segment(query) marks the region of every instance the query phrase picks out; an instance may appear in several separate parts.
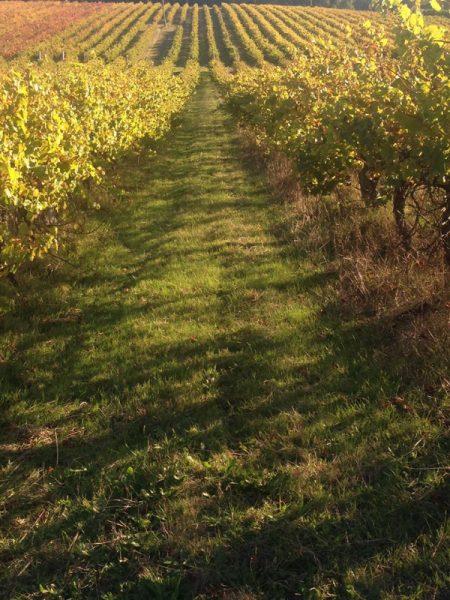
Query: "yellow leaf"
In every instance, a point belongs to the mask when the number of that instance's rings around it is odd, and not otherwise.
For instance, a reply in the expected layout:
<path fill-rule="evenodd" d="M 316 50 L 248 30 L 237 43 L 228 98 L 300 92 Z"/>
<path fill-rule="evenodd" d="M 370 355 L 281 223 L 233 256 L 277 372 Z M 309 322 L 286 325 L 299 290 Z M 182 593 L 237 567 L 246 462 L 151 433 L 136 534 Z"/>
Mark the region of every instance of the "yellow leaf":
<path fill-rule="evenodd" d="M 437 0 L 430 0 L 430 5 L 436 12 L 440 12 L 442 10 L 441 7 L 441 6 Z"/>

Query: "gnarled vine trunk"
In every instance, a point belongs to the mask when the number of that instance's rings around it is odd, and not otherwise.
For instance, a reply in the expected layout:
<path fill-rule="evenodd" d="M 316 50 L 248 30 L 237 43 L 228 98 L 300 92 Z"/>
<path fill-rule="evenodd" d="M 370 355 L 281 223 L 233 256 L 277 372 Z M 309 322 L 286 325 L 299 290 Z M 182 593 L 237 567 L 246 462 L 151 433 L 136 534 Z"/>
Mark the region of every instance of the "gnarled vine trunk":
<path fill-rule="evenodd" d="M 411 235 L 406 221 L 405 212 L 406 200 L 408 188 L 407 184 L 400 184 L 394 188 L 393 197 L 393 212 L 397 230 L 400 236 L 402 244 L 405 250 L 409 251 L 411 248 Z"/>
<path fill-rule="evenodd" d="M 445 193 L 446 193 L 444 206 L 441 221 L 441 237 L 444 250 L 444 259 L 446 267 L 450 269 L 450 184 L 447 184 L 445 188 Z"/>
<path fill-rule="evenodd" d="M 374 206 L 377 198 L 377 189 L 379 178 L 377 177 L 370 176 L 370 172 L 366 164 L 358 173 L 358 177 L 361 194 L 363 200 L 367 206 Z"/>

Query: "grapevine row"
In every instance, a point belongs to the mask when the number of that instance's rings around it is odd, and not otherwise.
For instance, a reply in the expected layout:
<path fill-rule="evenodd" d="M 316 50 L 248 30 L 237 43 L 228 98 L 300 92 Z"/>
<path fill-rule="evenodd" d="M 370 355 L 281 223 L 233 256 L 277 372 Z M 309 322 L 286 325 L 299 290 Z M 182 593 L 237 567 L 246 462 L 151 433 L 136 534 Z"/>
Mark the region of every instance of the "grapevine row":
<path fill-rule="evenodd" d="M 89 52 L 92 56 L 102 56 L 107 49 L 111 47 L 111 46 L 120 34 L 122 27 L 126 25 L 133 17 L 133 15 L 138 9 L 133 3 L 111 23 L 107 23 L 101 31 L 99 36 L 96 39 L 94 43 L 86 47 L 82 47 L 82 52 L 85 53 Z"/>
<path fill-rule="evenodd" d="M 111 62 L 125 54 L 127 49 L 130 47 L 130 43 L 135 37 L 139 28 L 141 27 L 141 23 L 145 22 L 148 12 L 148 5 L 145 5 L 133 12 L 130 16 L 123 24 L 123 28 L 114 39 L 110 40 L 108 48 L 103 52 L 102 56 L 106 61 Z"/>
<path fill-rule="evenodd" d="M 267 5 L 224 4 L 213 8 L 185 5 L 181 11 L 178 3 L 166 5 L 167 24 L 176 24 L 176 29 L 159 29 L 157 24 L 162 24 L 163 10 L 161 4 L 124 4 L 112 3 L 104 6 L 108 9 L 98 9 L 61 33 L 25 52 L 16 62 L 26 62 L 33 57 L 46 58 L 57 61 L 64 59 L 85 61 L 95 55 L 110 63 L 121 57 L 128 57 L 131 62 L 150 56 L 150 48 L 155 45 L 156 62 L 169 61 L 181 66 L 191 57 L 203 62 L 222 52 L 229 57 L 225 61 L 237 68 L 245 62 L 252 66 L 262 67 L 266 61 L 276 64 L 287 63 L 297 53 L 309 53 L 317 44 L 323 46 L 347 46 L 368 37 L 359 27 L 365 16 L 351 11 L 313 8 Z M 207 46 L 200 53 L 199 41 L 199 18 L 204 25 Z M 36 10 L 36 15 L 47 15 L 43 7 Z M 172 46 L 161 56 L 170 38 Z"/>
<path fill-rule="evenodd" d="M 270 42 L 265 36 L 257 24 L 243 9 L 240 5 L 232 5 L 232 8 L 236 13 L 244 26 L 257 45 L 264 53 L 267 58 L 273 62 L 279 62 L 284 59 L 284 55 L 277 46 Z"/>
<path fill-rule="evenodd" d="M 214 65 L 218 61 L 220 60 L 220 54 L 217 46 L 214 29 L 213 21 L 211 15 L 211 10 L 208 6 L 204 6 L 204 12 L 206 28 L 206 32 L 208 45 L 208 55 L 210 64 Z"/>
<path fill-rule="evenodd" d="M 241 58 L 238 50 L 235 46 L 232 40 L 228 29 L 224 19 L 222 10 L 216 5 L 214 5 L 213 9 L 218 23 L 223 42 L 231 61 L 234 66 L 239 65 L 241 61 Z"/>
<path fill-rule="evenodd" d="M 36 68 L 3 75 L 0 84 L 0 122 L 2 126 L 2 147 L 0 157 L 0 274 L 14 273 L 24 264 L 57 251 L 63 241 L 63 225 L 78 211 L 84 197 L 89 205 L 94 203 L 89 190 L 103 179 L 106 166 L 142 139 L 157 140 L 168 130 L 173 115 L 181 110 L 198 81 L 199 68 L 191 62 L 181 76 L 174 76 L 170 68 L 163 68 L 106 66 L 97 61 L 84 65 L 66 65 L 51 73 Z"/>
<path fill-rule="evenodd" d="M 293 44 L 285 39 L 275 27 L 271 24 L 260 10 L 254 6 L 250 5 L 244 5 L 243 8 L 249 15 L 260 27 L 264 34 L 268 36 L 271 41 L 281 50 L 286 57 L 291 57 L 295 55 L 296 49 Z"/>
<path fill-rule="evenodd" d="M 174 64 L 178 61 L 180 54 L 182 46 L 184 33 L 184 24 L 188 13 L 189 5 L 184 4 L 181 10 L 181 14 L 179 19 L 179 23 L 176 28 L 175 33 L 172 44 L 166 57 L 164 62 Z"/>
<path fill-rule="evenodd" d="M 260 66 L 264 64 L 264 56 L 253 39 L 246 31 L 237 15 L 230 4 L 223 4 L 223 9 L 226 13 L 236 36 L 240 41 L 250 62 Z"/>
<path fill-rule="evenodd" d="M 152 12 L 146 22 L 143 29 L 140 34 L 135 40 L 134 44 L 129 49 L 127 53 L 131 63 L 136 62 L 140 60 L 144 60 L 156 36 L 158 28 L 163 18 L 163 10 L 161 5 L 155 4 L 156 12 Z"/>
<path fill-rule="evenodd" d="M 295 29 L 295 24 L 291 21 L 285 19 L 276 11 L 276 7 L 270 7 L 273 9 L 271 10 L 265 7 L 261 7 L 261 11 L 265 17 L 271 24 L 275 28 L 278 30 L 283 37 L 295 46 L 298 51 L 308 52 L 311 45 L 305 38 L 304 29 L 302 33 Z"/>
<path fill-rule="evenodd" d="M 193 7 L 192 12 L 191 31 L 190 36 L 189 59 L 198 62 L 199 58 L 199 7 L 197 3 Z"/>
<path fill-rule="evenodd" d="M 445 29 L 436 25 L 426 26 L 420 12 L 414 12 L 405 5 L 393 2 L 396 18 L 394 31 L 387 31 L 379 24 L 366 23 L 367 44 L 362 37 L 360 47 L 342 45 L 338 54 L 317 45 L 308 56 L 300 55 L 288 66 L 262 68 L 257 71 L 243 70 L 228 81 L 228 103 L 240 118 L 243 125 L 252 129 L 259 143 L 269 150 L 283 151 L 292 161 L 305 192 L 319 195 L 330 194 L 339 187 L 352 183 L 355 174 L 359 183 L 361 199 L 368 211 L 383 204 L 391 206 L 400 241 L 405 251 L 411 252 L 414 234 L 420 226 L 428 248 L 436 248 L 440 239 L 446 262 L 450 268 L 450 121 L 447 114 L 450 101 L 450 56 L 445 40 Z"/>

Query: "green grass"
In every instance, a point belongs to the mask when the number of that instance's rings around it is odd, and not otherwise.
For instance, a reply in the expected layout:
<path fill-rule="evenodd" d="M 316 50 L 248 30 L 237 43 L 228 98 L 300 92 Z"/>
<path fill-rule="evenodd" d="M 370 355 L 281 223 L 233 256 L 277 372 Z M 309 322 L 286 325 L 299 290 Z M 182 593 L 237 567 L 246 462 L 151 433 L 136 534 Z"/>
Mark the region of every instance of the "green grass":
<path fill-rule="evenodd" d="M 217 93 L 206 73 L 181 122 L 161 145 L 156 157 L 131 157 L 122 164 L 114 181 L 122 187 L 115 200 L 95 218 L 96 232 L 84 238 L 75 259 L 79 266 L 65 265 L 47 278 L 23 277 L 21 297 L 3 284 L 0 355 L 1 459 L 0 598 L 141 599 L 404 599 L 444 599 L 450 597 L 448 527 L 449 486 L 445 479 L 448 445 L 444 393 L 437 385 L 431 394 L 402 376 L 406 369 L 400 356 L 393 359 L 375 327 L 343 319 L 325 304 L 332 298 L 332 279 L 292 244 L 286 232 L 286 210 L 270 199 L 262 178 L 242 155 L 231 121 L 219 107 Z M 411 409 L 403 412 L 391 398 L 405 396 Z M 429 372 L 428 377 L 435 383 L 443 373 Z"/>

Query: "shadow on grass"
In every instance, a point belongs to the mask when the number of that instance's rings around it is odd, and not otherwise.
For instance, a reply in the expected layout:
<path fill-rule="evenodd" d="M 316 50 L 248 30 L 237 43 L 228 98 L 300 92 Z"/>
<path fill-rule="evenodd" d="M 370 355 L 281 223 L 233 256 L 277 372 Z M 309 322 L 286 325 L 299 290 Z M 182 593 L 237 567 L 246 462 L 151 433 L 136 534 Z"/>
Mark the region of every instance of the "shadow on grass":
<path fill-rule="evenodd" d="M 65 266 L 48 282 L 29 278 L 26 306 L 19 300 L 1 320 L 5 354 L 1 364 L 2 535 L 0 589 L 5 599 L 50 592 L 65 598 L 327 598 L 378 598 L 420 590 L 445 599 L 445 530 L 450 490 L 438 466 L 449 444 L 419 393 L 413 412 L 401 414 L 388 400 L 402 390 L 397 363 L 388 364 L 380 332 L 368 325 L 342 321 L 336 314 L 319 310 L 326 297 L 329 276 L 315 270 L 282 239 L 274 238 L 265 192 L 253 171 L 238 168 L 240 154 L 226 117 L 217 112 L 212 90 L 205 81 L 182 123 L 164 143 L 156 159 L 137 165 L 134 157 L 119 167 L 125 197 L 96 216 L 105 226 L 80 248 L 84 273 Z"/>

